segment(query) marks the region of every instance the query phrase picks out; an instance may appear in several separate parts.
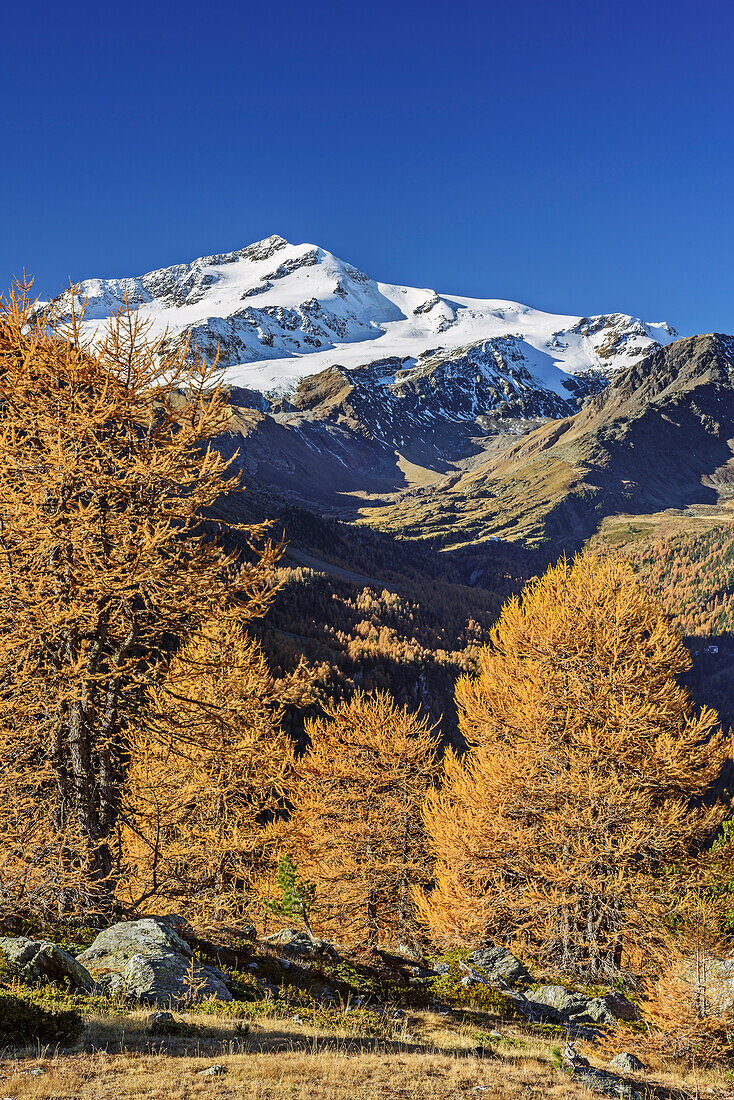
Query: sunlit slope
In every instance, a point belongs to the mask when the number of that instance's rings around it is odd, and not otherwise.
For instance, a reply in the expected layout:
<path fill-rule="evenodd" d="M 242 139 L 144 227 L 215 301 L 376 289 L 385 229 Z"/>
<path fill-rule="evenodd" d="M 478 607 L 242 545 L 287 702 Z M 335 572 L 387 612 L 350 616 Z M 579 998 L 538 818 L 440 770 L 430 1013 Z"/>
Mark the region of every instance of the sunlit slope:
<path fill-rule="evenodd" d="M 369 511 L 368 520 L 402 535 L 432 538 L 445 548 L 496 537 L 556 548 L 574 548 L 595 532 L 605 517 L 621 513 L 632 515 L 726 504 L 734 488 L 732 453 L 734 434 L 734 338 L 711 334 L 683 339 L 654 352 L 613 379 L 609 386 L 573 417 L 547 423 L 477 469 L 413 495 L 391 507 Z"/>

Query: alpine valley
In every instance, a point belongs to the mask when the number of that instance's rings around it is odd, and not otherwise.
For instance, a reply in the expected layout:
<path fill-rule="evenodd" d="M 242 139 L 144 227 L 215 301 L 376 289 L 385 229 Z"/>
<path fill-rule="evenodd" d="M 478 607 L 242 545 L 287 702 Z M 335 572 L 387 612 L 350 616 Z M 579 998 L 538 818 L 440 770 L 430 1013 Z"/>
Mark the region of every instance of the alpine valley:
<path fill-rule="evenodd" d="M 631 556 L 656 589 L 697 655 L 689 679 L 698 699 L 718 707 L 725 722 L 734 722 L 734 337 L 718 334 L 679 337 L 670 325 L 616 313 L 587 317 L 549 314 L 511 301 L 475 298 L 381 283 L 317 246 L 271 237 L 247 247 L 125 279 L 89 279 L 78 290 L 86 305 L 84 328 L 92 340 L 101 337 L 108 316 L 127 300 L 172 347 L 187 339 L 208 359 L 218 355 L 230 396 L 231 428 L 216 444 L 242 466 L 246 492 L 221 504 L 223 513 L 240 518 L 275 517 L 287 542 L 278 597 L 260 630 L 274 668 L 285 674 L 304 654 L 321 672 L 319 692 L 332 697 L 355 685 L 389 687 L 400 701 L 421 706 L 452 735 L 454 679 L 472 665 L 504 599 L 558 555 L 591 543 Z M 54 300 L 63 309 L 72 308 L 69 292 Z"/>

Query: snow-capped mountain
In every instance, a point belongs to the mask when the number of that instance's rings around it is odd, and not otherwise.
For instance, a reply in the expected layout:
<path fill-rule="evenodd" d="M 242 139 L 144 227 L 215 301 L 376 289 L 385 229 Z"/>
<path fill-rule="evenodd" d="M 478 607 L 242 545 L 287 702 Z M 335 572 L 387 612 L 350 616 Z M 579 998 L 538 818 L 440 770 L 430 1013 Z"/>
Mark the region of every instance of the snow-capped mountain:
<path fill-rule="evenodd" d="M 440 364 L 446 385 L 466 373 L 474 380 L 475 399 L 462 404 L 473 417 L 486 410 L 487 400 L 501 402 L 508 393 L 538 391 L 558 411 L 560 402 L 594 389 L 613 372 L 636 361 L 654 345 L 670 343 L 677 335 L 666 323 L 648 323 L 619 313 L 587 318 L 549 314 L 511 301 L 476 299 L 377 282 L 325 250 L 310 244 L 293 245 L 276 235 L 237 251 L 206 257 L 132 278 L 86 280 L 79 289 L 87 301 L 86 324 L 91 333 L 127 298 L 151 322 L 153 335 L 167 331 L 172 342 L 192 335 L 200 352 L 211 357 L 218 351 L 229 384 L 269 395 L 284 395 L 294 390 L 300 380 L 337 365 L 350 372 L 383 362 L 385 370 L 371 370 L 371 386 L 404 389 L 425 376 L 430 365 Z M 68 301 L 68 292 L 56 301 Z"/>
<path fill-rule="evenodd" d="M 209 256 L 133 278 L 85 281 L 78 290 L 86 303 L 84 327 L 92 341 L 101 336 L 108 318 L 126 299 L 150 323 L 152 336 L 163 336 L 173 346 L 190 337 L 202 355 L 212 360 L 218 352 L 236 413 L 231 436 L 221 446 L 237 453 L 248 477 L 300 501 L 347 513 L 370 495 L 401 493 L 436 477 L 470 467 L 485 451 L 503 446 L 546 419 L 571 416 L 588 397 L 605 387 L 611 376 L 677 336 L 671 327 L 615 313 L 591 318 L 550 314 L 506 300 L 483 300 L 378 282 L 321 248 L 273 236 L 235 252 Z M 62 309 L 71 307 L 68 291 L 55 300 Z"/>

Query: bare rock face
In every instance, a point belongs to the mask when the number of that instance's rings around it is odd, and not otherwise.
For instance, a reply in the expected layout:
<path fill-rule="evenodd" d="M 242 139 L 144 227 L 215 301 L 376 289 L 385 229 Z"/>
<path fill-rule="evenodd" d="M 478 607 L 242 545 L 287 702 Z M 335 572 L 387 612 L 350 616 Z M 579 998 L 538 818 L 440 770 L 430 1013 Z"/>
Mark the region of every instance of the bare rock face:
<path fill-rule="evenodd" d="M 225 1001 L 233 1000 L 225 983 L 223 974 L 215 968 L 204 966 L 197 962 L 189 945 L 177 934 L 165 919 L 147 918 L 136 921 L 119 923 L 101 932 L 90 947 L 79 958 L 87 966 L 101 988 L 112 993 L 119 992 L 142 1003 L 172 1006 L 198 1002 L 212 997 Z"/>
<path fill-rule="evenodd" d="M 520 984 L 526 984 L 532 981 L 531 975 L 520 961 L 505 947 L 490 945 L 476 950 L 468 957 L 468 962 L 475 966 L 480 967 L 489 981 L 497 981 L 501 979 L 511 985 Z"/>
<path fill-rule="evenodd" d="M 20 937 L 0 937 L 0 949 L 8 958 L 22 978 L 31 982 L 44 981 L 68 985 L 76 992 L 91 993 L 95 988 L 95 981 L 90 972 L 72 956 L 54 944 L 48 941 L 42 941 Z"/>
<path fill-rule="evenodd" d="M 535 1006 L 549 1021 L 570 1025 L 587 1025 L 608 1026 L 620 1019 L 635 1019 L 638 1015 L 636 1007 L 620 994 L 611 994 L 599 997 L 589 997 L 582 993 L 569 990 L 559 985 L 546 985 L 525 994 L 526 1001 Z"/>
<path fill-rule="evenodd" d="M 403 287 L 379 282 L 316 245 L 291 243 L 276 235 L 232 252 L 211 255 L 122 279 L 86 279 L 78 290 L 85 303 L 84 331 L 97 339 L 100 325 L 124 303 L 136 308 L 158 337 L 166 335 L 170 351 L 194 344 L 206 359 L 216 356 L 230 383 L 249 387 L 275 401 L 294 391 L 299 380 L 337 367 L 355 375 L 366 415 L 363 425 L 392 447 L 411 441 L 416 425 L 429 441 L 437 418 L 445 430 L 456 419 L 470 424 L 488 412 L 512 419 L 564 417 L 576 411 L 578 402 L 601 389 L 617 370 L 635 363 L 647 352 L 669 342 L 676 334 L 669 326 L 619 314 L 572 318 L 543 313 L 521 304 L 495 299 L 457 299 L 427 288 Z M 67 290 L 52 301 L 64 314 L 80 305 Z M 397 362 L 395 370 L 383 369 L 386 355 Z M 389 407 L 389 424 L 379 413 Z"/>
<path fill-rule="evenodd" d="M 642 1062 L 634 1055 L 626 1052 L 622 1052 L 614 1056 L 609 1063 L 610 1068 L 625 1073 L 636 1073 L 641 1071 L 645 1068 Z"/>
<path fill-rule="evenodd" d="M 705 989 L 706 1007 L 709 1012 L 723 1015 L 731 1013 L 734 1009 L 734 957 L 720 959 L 702 953 L 685 961 L 681 971 L 681 978 L 695 989 Z"/>

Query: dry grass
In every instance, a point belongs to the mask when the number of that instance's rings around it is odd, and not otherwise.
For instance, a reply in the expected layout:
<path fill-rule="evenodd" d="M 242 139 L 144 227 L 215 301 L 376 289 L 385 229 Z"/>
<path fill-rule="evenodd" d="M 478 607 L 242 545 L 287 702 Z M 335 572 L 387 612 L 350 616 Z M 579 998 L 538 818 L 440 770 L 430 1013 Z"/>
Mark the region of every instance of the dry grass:
<path fill-rule="evenodd" d="M 186 1025 L 184 1036 L 150 1036 L 146 1013 L 136 1012 L 121 1018 L 93 1017 L 78 1048 L 72 1051 L 28 1051 L 0 1062 L 0 1100 L 139 1100 L 146 1097 L 162 1100 L 230 1100 L 234 1098 L 265 1100 L 455 1100 L 517 1100 L 588 1100 L 593 1095 L 558 1069 L 554 1043 L 503 1025 L 503 1039 L 494 1039 L 470 1026 L 425 1011 L 407 1016 L 392 1041 L 349 1034 L 347 1022 L 342 1032 L 324 1033 L 293 1020 L 265 1020 L 252 1024 L 246 1035 L 236 1020 L 195 1014 L 179 1017 Z M 655 1080 L 637 1084 L 650 1099 L 705 1097 L 709 1100 L 733 1100 L 734 1088 L 722 1073 L 697 1078 L 656 1067 Z M 222 1076 L 200 1077 L 200 1072 L 215 1063 L 226 1067 Z"/>
<path fill-rule="evenodd" d="M 235 1097 L 280 1100 L 286 1098 L 324 1100 L 366 1100 L 388 1098 L 437 1100 L 450 1097 L 554 1097 L 560 1100 L 584 1095 L 552 1065 L 550 1047 L 534 1039 L 498 1041 L 493 1048 L 483 1048 L 471 1026 L 453 1026 L 431 1012 L 407 1016 L 392 1041 L 349 1034 L 347 1023 L 342 1031 L 328 1034 L 292 1020 L 262 1020 L 243 1034 L 236 1020 L 195 1015 L 177 1017 L 187 1025 L 185 1036 L 152 1037 L 147 1030 L 147 1014 L 138 1011 L 123 1018 L 92 1018 L 79 1050 L 68 1052 L 40 1051 L 0 1063 L 0 1097 L 44 1100 L 131 1100 L 146 1097 L 175 1100 L 204 1097 L 219 1100 Z M 227 1067 L 221 1077 L 201 1078 L 198 1073 L 214 1063 Z"/>
<path fill-rule="evenodd" d="M 23 1061 L 14 1066 L 2 1066 L 1 1096 L 57 1100 L 133 1100 L 153 1096 L 162 1100 L 192 1100 L 201 1096 L 214 1100 L 236 1097 L 264 1100 L 367 1100 L 394 1098 L 401 1100 L 441 1100 L 460 1097 L 527 1098 L 551 1097 L 560 1100 L 582 1097 L 585 1091 L 550 1067 L 530 1059 L 502 1064 L 474 1057 L 464 1058 L 448 1055 L 374 1052 L 357 1054 L 346 1049 L 323 1049 L 315 1043 L 311 1050 L 293 1050 L 276 1053 L 246 1053 L 222 1056 L 216 1061 L 227 1069 L 222 1077 L 203 1078 L 196 1075 L 213 1060 L 166 1054 L 109 1054 L 102 1052 Z M 44 1071 L 33 1077 L 34 1068 Z"/>
<path fill-rule="evenodd" d="M 604 518 L 596 535 L 589 540 L 590 545 L 605 547 L 622 547 L 635 544 L 644 540 L 655 541 L 665 538 L 674 538 L 682 534 L 693 535 L 703 534 L 710 529 L 734 519 L 734 501 L 723 500 L 714 505 L 692 505 L 677 511 L 671 509 L 660 512 L 641 515 L 620 514 Z"/>

